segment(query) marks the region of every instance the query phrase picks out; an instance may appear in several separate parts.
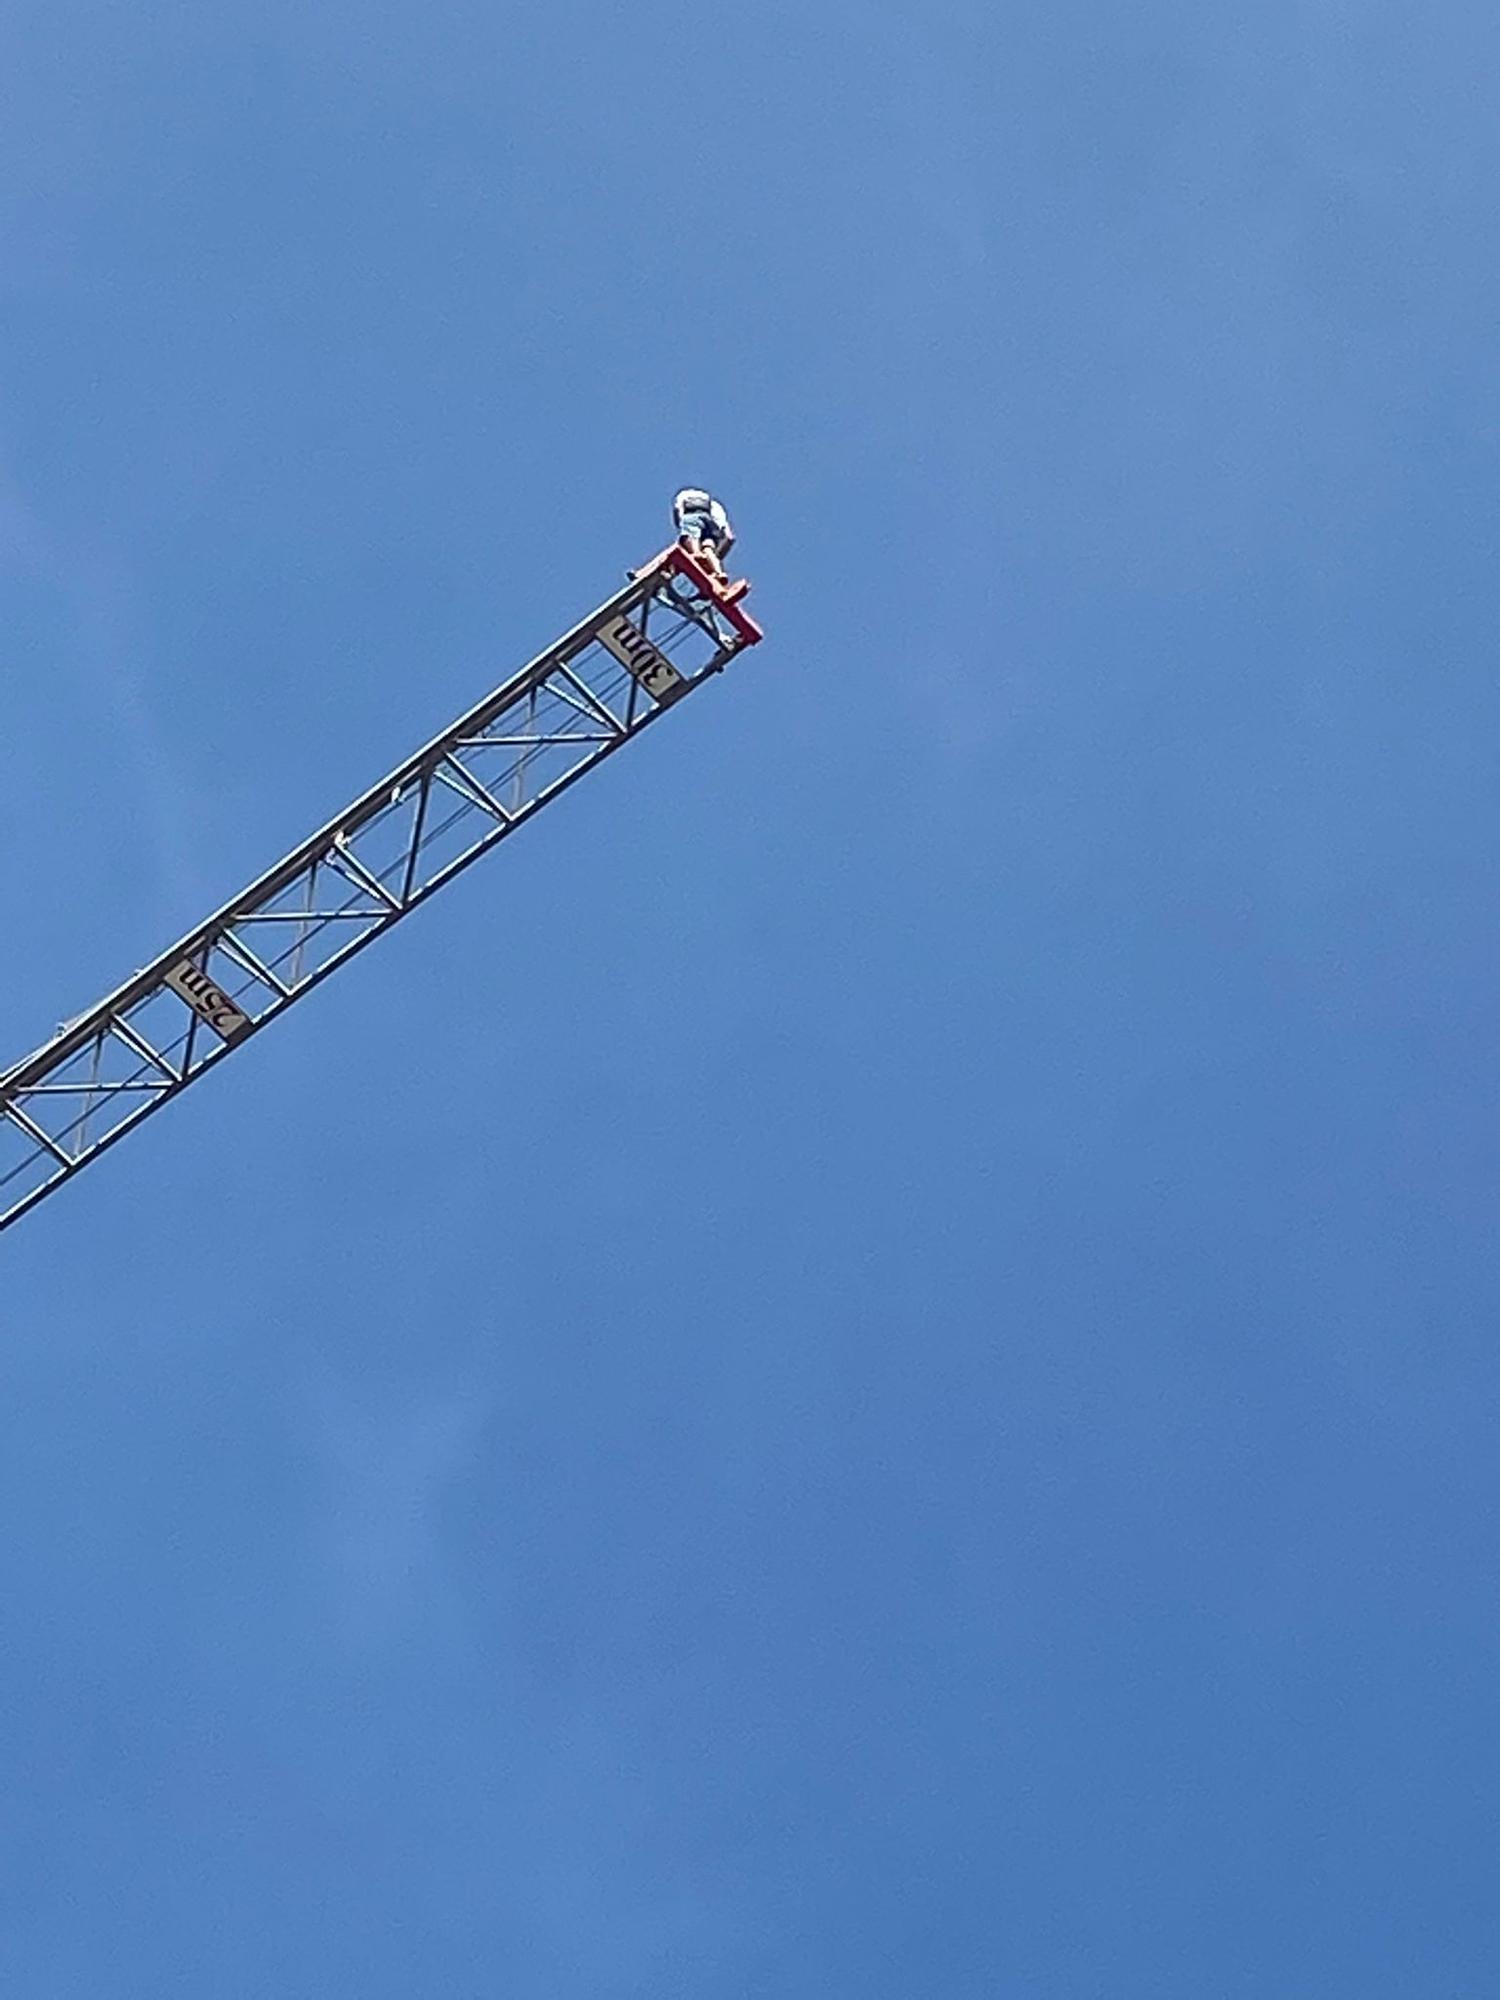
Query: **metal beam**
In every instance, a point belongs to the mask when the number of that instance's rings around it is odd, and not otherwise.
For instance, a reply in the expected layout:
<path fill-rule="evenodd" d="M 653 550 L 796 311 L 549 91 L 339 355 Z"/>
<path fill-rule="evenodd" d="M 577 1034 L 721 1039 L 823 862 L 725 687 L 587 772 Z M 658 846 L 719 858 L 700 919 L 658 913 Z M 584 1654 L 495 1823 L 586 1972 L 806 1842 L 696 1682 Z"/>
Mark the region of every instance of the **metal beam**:
<path fill-rule="evenodd" d="M 297 1000 L 674 705 L 643 697 L 639 682 L 595 635 L 623 613 L 644 626 L 651 608 L 659 612 L 651 637 L 693 691 L 760 636 L 758 629 L 681 554 L 672 549 L 182 939 L 0 1077 L 0 1232 Z M 122 1074 L 100 1064 L 108 1040 Z M 255 950 L 237 929 L 258 925 Z M 579 730 L 580 713 L 600 728 Z"/>

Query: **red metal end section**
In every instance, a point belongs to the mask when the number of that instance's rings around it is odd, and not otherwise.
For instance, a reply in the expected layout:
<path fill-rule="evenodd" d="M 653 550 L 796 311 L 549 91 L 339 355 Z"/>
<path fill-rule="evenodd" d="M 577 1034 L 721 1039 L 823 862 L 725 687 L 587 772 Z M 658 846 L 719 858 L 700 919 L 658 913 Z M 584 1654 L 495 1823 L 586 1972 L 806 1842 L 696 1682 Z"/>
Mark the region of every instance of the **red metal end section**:
<path fill-rule="evenodd" d="M 748 579 L 726 581 L 717 577 L 679 542 L 675 542 L 636 573 L 641 576 L 657 570 L 674 571 L 689 580 L 700 595 L 712 601 L 734 627 L 745 647 L 759 643 L 764 636 L 762 628 L 743 608 L 741 600 L 747 595 L 750 587 Z"/>

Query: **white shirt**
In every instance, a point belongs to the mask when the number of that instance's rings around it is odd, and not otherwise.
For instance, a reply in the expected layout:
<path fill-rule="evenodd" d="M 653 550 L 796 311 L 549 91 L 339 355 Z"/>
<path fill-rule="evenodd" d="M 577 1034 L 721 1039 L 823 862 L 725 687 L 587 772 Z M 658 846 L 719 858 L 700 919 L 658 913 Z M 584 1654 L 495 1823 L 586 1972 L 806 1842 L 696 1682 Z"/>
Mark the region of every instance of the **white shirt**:
<path fill-rule="evenodd" d="M 729 519 L 723 505 L 704 490 L 688 488 L 680 490 L 673 502 L 674 519 L 680 531 L 686 513 L 704 512 L 708 514 L 722 546 L 727 547 L 734 539 Z"/>

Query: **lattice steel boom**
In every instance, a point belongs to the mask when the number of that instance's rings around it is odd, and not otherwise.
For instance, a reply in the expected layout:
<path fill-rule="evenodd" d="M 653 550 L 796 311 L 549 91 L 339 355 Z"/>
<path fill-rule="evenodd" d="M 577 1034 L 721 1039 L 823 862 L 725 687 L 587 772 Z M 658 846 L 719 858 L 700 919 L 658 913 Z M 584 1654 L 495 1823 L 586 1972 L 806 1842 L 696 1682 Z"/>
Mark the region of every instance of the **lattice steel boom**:
<path fill-rule="evenodd" d="M 0 1227 L 2 1231 L 307 992 L 762 636 L 742 606 L 746 584 L 724 584 L 680 545 L 672 545 L 599 608 L 178 943 L 0 1078 Z"/>

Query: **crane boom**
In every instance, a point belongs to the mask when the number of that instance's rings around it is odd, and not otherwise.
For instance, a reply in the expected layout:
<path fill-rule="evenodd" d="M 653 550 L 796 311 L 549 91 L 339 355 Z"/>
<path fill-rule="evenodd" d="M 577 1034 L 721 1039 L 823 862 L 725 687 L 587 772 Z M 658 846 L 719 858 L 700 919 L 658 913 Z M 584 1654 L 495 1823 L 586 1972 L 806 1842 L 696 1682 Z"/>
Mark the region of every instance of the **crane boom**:
<path fill-rule="evenodd" d="M 578 780 L 762 637 L 742 605 L 745 583 L 728 584 L 680 544 L 673 544 L 593 612 L 214 914 L 32 1054 L 0 1075 L 0 1232 L 10 1225 Z"/>

